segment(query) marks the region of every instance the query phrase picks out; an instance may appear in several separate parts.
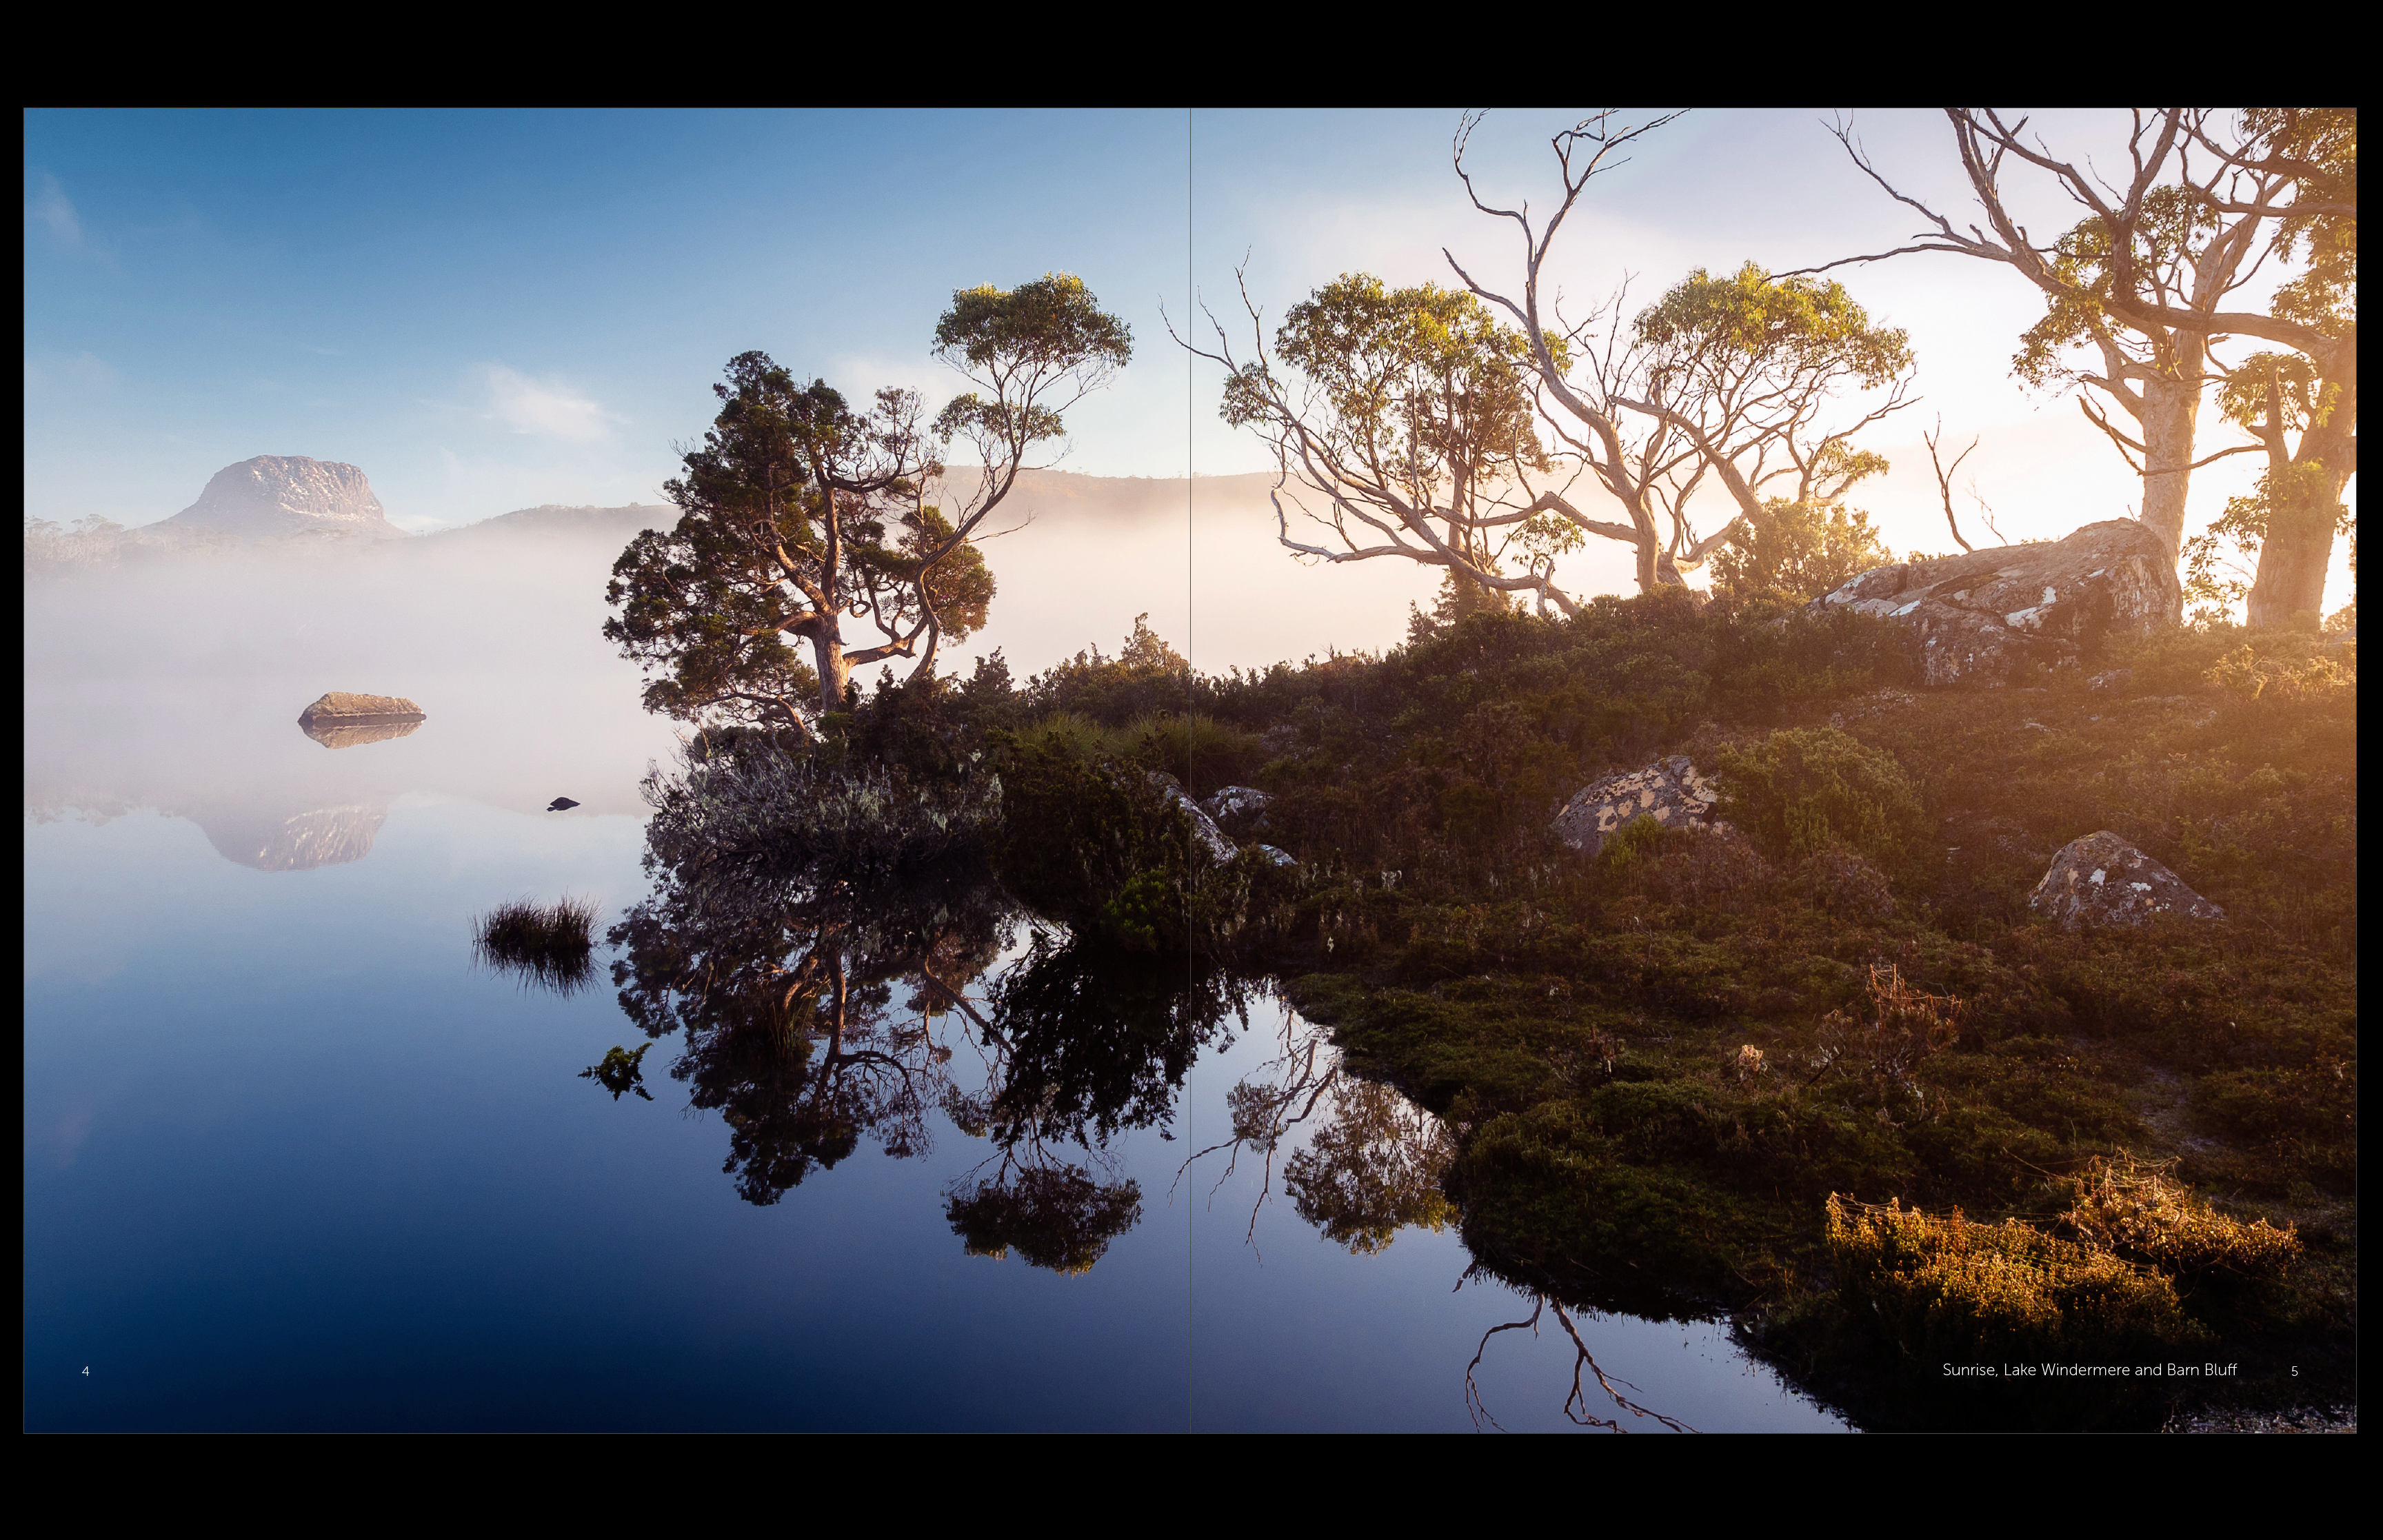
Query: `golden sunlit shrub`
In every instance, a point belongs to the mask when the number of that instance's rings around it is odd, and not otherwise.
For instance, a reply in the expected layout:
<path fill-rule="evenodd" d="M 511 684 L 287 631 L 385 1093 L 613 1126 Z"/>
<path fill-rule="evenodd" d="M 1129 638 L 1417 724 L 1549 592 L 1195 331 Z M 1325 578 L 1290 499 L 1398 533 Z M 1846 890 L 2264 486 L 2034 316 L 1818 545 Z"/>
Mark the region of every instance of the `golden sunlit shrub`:
<path fill-rule="evenodd" d="M 2080 1363 L 2114 1363 L 2206 1336 L 2205 1330 L 2184 1314 L 2172 1280 L 2098 1247 L 2051 1236 L 2014 1219 L 1988 1226 L 1966 1220 L 1958 1210 L 1941 1217 L 1900 1207 L 1861 1204 L 1832 1194 L 1827 1203 L 1827 1241 L 1839 1275 L 1839 1292 L 1857 1317 L 1869 1312 L 1903 1349 L 1931 1361 L 1989 1362 L 2045 1357 Z"/>
<path fill-rule="evenodd" d="M 2074 1202 L 2062 1221 L 2079 1238 L 2192 1280 L 2221 1275 L 2233 1280 L 2264 1283 L 2278 1279 L 2303 1250 L 2293 1227 L 2275 1228 L 2263 1218 L 2247 1225 L 2216 1213 L 2188 1188 L 2171 1178 L 2168 1166 L 2121 1156 L 2115 1159 L 2096 1157 L 2073 1180 Z"/>

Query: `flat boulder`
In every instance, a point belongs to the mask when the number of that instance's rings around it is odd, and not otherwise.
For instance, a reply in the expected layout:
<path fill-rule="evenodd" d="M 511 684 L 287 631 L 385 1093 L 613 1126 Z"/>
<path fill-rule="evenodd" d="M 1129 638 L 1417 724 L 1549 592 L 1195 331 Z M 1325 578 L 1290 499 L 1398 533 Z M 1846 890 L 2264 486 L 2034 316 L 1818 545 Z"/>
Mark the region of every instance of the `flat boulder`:
<path fill-rule="evenodd" d="M 1557 832 L 1568 846 L 1585 856 L 1596 856 L 1607 836 L 1644 815 L 1669 828 L 1709 827 L 1720 792 L 1712 781 L 1699 773 L 1687 755 L 1671 757 L 1645 769 L 1600 777 L 1575 793 L 1553 821 Z"/>
<path fill-rule="evenodd" d="M 2094 655 L 2112 638 L 2146 635 L 2181 621 L 2181 588 L 2155 535 L 2134 519 L 2119 519 L 2085 525 L 2062 539 L 1888 565 L 1862 573 L 1805 608 L 1814 614 L 1842 609 L 1898 620 L 1910 625 L 1924 683 L 2004 684 L 2037 663 L 2065 667 Z"/>
<path fill-rule="evenodd" d="M 354 746 L 408 735 L 421 724 L 426 715 L 412 699 L 329 691 L 305 708 L 298 721 L 306 735 L 328 749 Z"/>
<path fill-rule="evenodd" d="M 2169 869 L 2112 832 L 2103 830 L 2073 841 L 2057 852 L 2030 899 L 2030 909 L 2067 928 L 2143 925 L 2158 915 L 2172 914 L 2198 919 L 2223 919 L 2224 911 L 2194 892 Z"/>
<path fill-rule="evenodd" d="M 344 723 L 423 721 L 426 713 L 409 698 L 328 691 L 305 708 L 299 720 L 302 724 L 318 721 Z"/>

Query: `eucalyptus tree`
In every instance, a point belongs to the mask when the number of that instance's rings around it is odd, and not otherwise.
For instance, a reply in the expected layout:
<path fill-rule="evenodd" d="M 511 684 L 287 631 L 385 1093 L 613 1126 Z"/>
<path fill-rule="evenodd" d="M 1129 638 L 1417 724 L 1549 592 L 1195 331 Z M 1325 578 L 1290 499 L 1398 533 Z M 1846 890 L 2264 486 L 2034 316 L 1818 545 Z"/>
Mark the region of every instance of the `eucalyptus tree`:
<path fill-rule="evenodd" d="M 1426 284 L 1394 290 L 1372 275 L 1352 273 L 1290 308 L 1268 350 L 1258 310 L 1243 295 L 1254 337 L 1249 357 L 1237 357 L 1224 326 L 1215 323 L 1216 351 L 1184 344 L 1229 371 L 1220 414 L 1231 425 L 1250 427 L 1274 452 L 1280 476 L 1274 498 L 1279 543 L 1295 553 L 1334 563 L 1396 558 L 1443 569 L 1461 596 L 1532 594 L 1569 614 L 1576 602 L 1552 581 L 1552 558 L 1579 538 L 1534 491 L 1536 481 L 1557 471 L 1537 437 L 1527 345 L 1470 296 Z"/>
<path fill-rule="evenodd" d="M 1855 447 L 1858 435 L 1909 403 L 1915 366 L 1906 332 L 1875 323 L 1840 285 L 1797 275 L 1775 278 L 1752 263 L 1722 277 L 1698 268 L 1636 315 L 1627 313 L 1626 291 L 1578 319 L 1567 322 L 1549 287 L 1548 265 L 1560 233 L 1594 178 L 1622 163 L 1617 153 L 1679 116 L 1673 113 L 1630 125 L 1608 110 L 1552 137 L 1562 195 L 1545 216 L 1485 202 L 1463 159 L 1481 115 L 1467 115 L 1454 141 L 1453 165 L 1475 209 L 1513 225 L 1522 239 L 1521 286 L 1511 294 L 1488 288 L 1445 250 L 1442 254 L 1473 296 L 1508 315 L 1527 349 L 1536 401 L 1562 457 L 1587 470 L 1627 523 L 1588 518 L 1560 493 L 1541 494 L 1534 510 L 1556 513 L 1578 535 L 1612 538 L 1633 546 L 1640 589 L 1679 581 L 1741 526 L 1765 527 L 1779 504 L 1832 508 L 1858 482 L 1887 468 L 1883 458 Z M 1730 511 L 1719 528 L 1699 536 L 1689 505 L 1709 479 Z"/>
<path fill-rule="evenodd" d="M 977 543 L 1035 449 L 1065 435 L 1064 413 L 1130 359 L 1130 335 L 1073 276 L 1051 275 L 1009 291 L 987 286 L 957 292 L 936 329 L 934 353 L 973 386 L 929 420 L 917 392 L 887 388 L 863 409 L 821 380 L 806 386 L 761 351 L 737 354 L 714 390 L 722 404 L 712 425 L 665 489 L 682 515 L 670 532 L 644 531 L 617 561 L 607 598 L 618 609 L 603 634 L 648 671 L 648 708 L 690 721 L 743 721 L 809 733 L 810 716 L 846 708 L 854 667 L 902 658 L 916 677 L 932 672 L 941 641 L 963 639 L 983 624 L 995 586 Z M 932 503 L 930 495 L 960 491 L 945 475 L 945 450 L 956 437 L 980 455 L 982 468 L 971 488 Z"/>
<path fill-rule="evenodd" d="M 1909 244 L 1825 265 L 1941 251 L 2010 266 L 2043 293 L 2046 314 L 2024 335 L 2014 369 L 2031 382 L 2080 385 L 2080 406 L 2142 479 L 2142 519 L 2174 557 L 2182 549 L 2191 473 L 2230 453 L 2266 451 L 2271 467 L 2251 506 L 2232 511 L 2229 531 L 2260 547 L 2260 575 L 2251 590 L 2252 622 L 2278 621 L 2318 606 L 2332 538 L 2343 518 L 2340 497 L 2355 465 L 2355 109 L 2132 109 L 2118 171 L 2111 177 L 2056 151 L 1995 109 L 1944 108 L 1962 170 L 1983 219 L 1958 224 L 1886 179 L 1843 124 L 1835 130 L 1858 167 L 1924 222 Z M 2278 388 L 2277 430 L 2302 432 L 2302 442 L 2280 461 L 2261 405 L 2266 380 L 2298 369 L 2309 376 L 2312 407 L 2295 431 Z M 2011 209 L 2023 177 L 2076 204 L 2083 217 L 2048 240 L 2039 240 Z M 2253 440 L 2196 455 L 2200 411 L 2213 383 L 2224 387 L 2230 416 L 2254 432 Z M 2295 268 L 2262 307 L 2251 297 L 2268 260 Z M 2268 348 L 2229 362 L 2216 349 L 2243 339 Z M 2289 368 L 2270 363 L 2278 348 L 2305 362 Z"/>

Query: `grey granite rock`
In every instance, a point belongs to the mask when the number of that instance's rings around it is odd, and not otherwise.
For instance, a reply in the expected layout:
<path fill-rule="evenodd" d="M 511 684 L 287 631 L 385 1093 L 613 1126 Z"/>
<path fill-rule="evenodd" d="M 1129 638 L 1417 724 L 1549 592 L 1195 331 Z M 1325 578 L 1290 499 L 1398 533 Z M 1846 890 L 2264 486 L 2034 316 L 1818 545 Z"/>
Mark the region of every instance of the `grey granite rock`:
<path fill-rule="evenodd" d="M 1192 844 L 1213 861 L 1220 865 L 1231 861 L 1237 853 L 1235 843 L 1225 836 L 1205 810 L 1187 795 L 1170 774 L 1154 771 L 1148 773 L 1151 782 L 1161 789 L 1168 799 L 1184 812 L 1190 820 Z"/>
<path fill-rule="evenodd" d="M 2199 919 L 2223 919 L 2224 911 L 2194 892 L 2169 869 L 2110 831 L 2103 831 L 2074 840 L 2058 851 L 2030 899 L 2030 908 L 2068 929 L 2117 925 L 2140 926 L 2160 914 L 2174 914 Z"/>
<path fill-rule="evenodd" d="M 2112 520 L 2083 526 L 2060 541 L 1994 548 L 1882 567 L 1859 574 L 1806 608 L 1815 613 L 1841 608 L 1903 621 L 1911 627 L 1923 681 L 1930 685 L 2008 683 L 2032 664 L 2069 665 L 2098 651 L 2105 641 L 2125 635 L 2144 635 L 2179 622 L 2181 588 L 2154 534 L 2134 520 Z"/>
<path fill-rule="evenodd" d="M 1253 832 L 1267 828 L 1266 810 L 1274 799 L 1270 795 L 1259 789 L 1242 786 L 1227 786 L 1213 795 L 1201 805 L 1220 828 L 1243 832 Z"/>
<path fill-rule="evenodd" d="M 1685 755 L 1671 758 L 1645 769 L 1601 777 L 1577 791 L 1555 819 L 1555 829 L 1567 845 L 1585 856 L 1597 856 L 1608 835 L 1641 816 L 1650 816 L 1667 828 L 1700 827 L 1709 824 L 1720 793 L 1712 781 L 1698 772 Z"/>

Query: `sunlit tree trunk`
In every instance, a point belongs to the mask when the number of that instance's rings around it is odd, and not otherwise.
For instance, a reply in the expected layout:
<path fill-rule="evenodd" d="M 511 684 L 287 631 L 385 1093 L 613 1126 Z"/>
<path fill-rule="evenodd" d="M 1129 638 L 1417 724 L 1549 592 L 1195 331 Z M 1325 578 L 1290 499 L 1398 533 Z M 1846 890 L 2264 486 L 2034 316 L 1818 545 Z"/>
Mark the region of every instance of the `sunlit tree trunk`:
<path fill-rule="evenodd" d="M 2271 464 L 2267 484 L 2269 500 L 2267 523 L 2247 605 L 2247 621 L 2253 626 L 2288 624 L 2301 615 L 2319 613 L 2344 491 L 2355 465 L 2354 405 L 2342 401 L 2324 425 L 2308 428 L 2290 463 Z"/>
<path fill-rule="evenodd" d="M 2198 368 L 2181 372 L 2185 378 L 2152 378 L 2142 384 L 2141 421 L 2144 449 L 2140 521 L 2158 537 L 2171 566 L 2179 559 L 2197 424 L 2204 389 Z"/>

